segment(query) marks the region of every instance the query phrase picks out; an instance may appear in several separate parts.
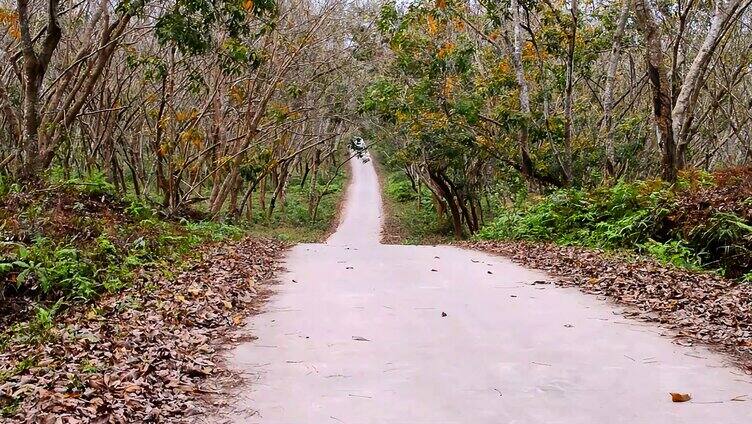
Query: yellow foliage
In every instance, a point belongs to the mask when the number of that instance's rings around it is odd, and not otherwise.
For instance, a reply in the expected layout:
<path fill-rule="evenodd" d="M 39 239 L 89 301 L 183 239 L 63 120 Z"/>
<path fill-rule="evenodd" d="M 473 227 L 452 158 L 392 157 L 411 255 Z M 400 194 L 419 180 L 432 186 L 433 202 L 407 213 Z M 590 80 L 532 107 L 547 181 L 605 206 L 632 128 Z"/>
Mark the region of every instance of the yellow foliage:
<path fill-rule="evenodd" d="M 244 4 L 243 6 L 246 11 L 252 11 L 254 4 L 253 0 L 245 0 Z"/>
<path fill-rule="evenodd" d="M 591 149 L 595 147 L 593 144 L 594 139 L 587 137 L 574 137 L 572 141 L 572 147 L 575 149 L 582 150 Z"/>
<path fill-rule="evenodd" d="M 482 136 L 476 136 L 475 142 L 481 147 L 489 150 L 493 148 L 493 142 L 488 137 Z"/>
<path fill-rule="evenodd" d="M 522 58 L 526 60 L 532 60 L 536 59 L 538 55 L 534 46 L 531 42 L 527 42 L 523 45 L 522 52 Z M 546 59 L 546 55 L 545 51 L 540 52 L 541 59 Z"/>
<path fill-rule="evenodd" d="M 274 107 L 276 112 L 282 115 L 286 116 L 290 114 L 290 109 L 289 105 L 285 104 L 278 104 Z"/>
<path fill-rule="evenodd" d="M 511 74 L 511 67 L 506 59 L 505 59 L 501 61 L 500 61 L 497 68 L 499 72 L 503 75 L 507 75 Z"/>
<path fill-rule="evenodd" d="M 445 129 L 448 125 L 448 118 L 444 113 L 435 111 L 427 111 L 422 113 L 420 117 L 423 122 L 425 126 L 431 129 Z M 420 131 L 421 127 L 418 127 Z"/>
<path fill-rule="evenodd" d="M 9 35 L 16 40 L 20 39 L 20 29 L 18 17 L 18 14 L 8 9 L 0 8 L 0 25 L 6 26 Z"/>
<path fill-rule="evenodd" d="M 233 160 L 232 156 L 220 156 L 215 162 L 215 167 L 217 168 L 221 168 L 225 166 Z"/>
<path fill-rule="evenodd" d="M 434 35 L 439 32 L 439 27 L 438 23 L 432 15 L 428 15 L 427 19 L 428 31 L 430 35 Z"/>
<path fill-rule="evenodd" d="M 441 59 L 445 58 L 447 56 L 453 52 L 455 48 L 454 44 L 450 42 L 446 42 L 441 48 L 438 53 L 438 57 Z"/>
<path fill-rule="evenodd" d="M 188 143 L 192 144 L 195 148 L 200 149 L 203 145 L 203 138 L 200 132 L 196 128 L 192 128 L 184 131 L 180 134 L 180 140 L 184 143 L 188 144 Z"/>
<path fill-rule="evenodd" d="M 186 122 L 195 119 L 198 115 L 198 113 L 196 109 L 190 109 L 192 110 L 184 111 L 180 111 L 176 112 L 175 117 L 176 121 L 179 122 Z"/>
<path fill-rule="evenodd" d="M 444 9 L 447 7 L 447 3 L 446 0 L 436 0 L 436 7 L 440 9 Z"/>
<path fill-rule="evenodd" d="M 242 104 L 245 98 L 245 93 L 242 87 L 236 86 L 234 86 L 230 88 L 229 92 L 229 96 L 231 100 L 234 104 Z"/>
<path fill-rule="evenodd" d="M 458 79 L 456 76 L 448 76 L 445 80 L 443 90 L 443 94 L 445 98 L 450 99 L 452 96 L 452 92 L 454 87 L 457 83 Z"/>

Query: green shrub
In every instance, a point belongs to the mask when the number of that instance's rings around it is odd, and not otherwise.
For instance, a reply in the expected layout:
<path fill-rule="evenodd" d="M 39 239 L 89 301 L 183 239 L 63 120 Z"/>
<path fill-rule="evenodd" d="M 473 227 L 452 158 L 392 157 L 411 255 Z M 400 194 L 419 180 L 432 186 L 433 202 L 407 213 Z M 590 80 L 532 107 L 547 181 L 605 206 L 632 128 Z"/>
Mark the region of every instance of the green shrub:
<path fill-rule="evenodd" d="M 141 221 L 149 219 L 154 218 L 156 215 L 155 211 L 146 203 L 140 199 L 134 197 L 129 199 L 129 204 L 125 207 L 125 212 L 135 219 Z"/>
<path fill-rule="evenodd" d="M 413 188 L 409 180 L 403 176 L 397 176 L 393 175 L 388 178 L 386 190 L 387 195 L 392 199 L 399 202 L 406 202 L 418 199 L 417 198 L 417 193 Z"/>
<path fill-rule="evenodd" d="M 75 248 L 68 246 L 57 248 L 47 239 L 38 239 L 29 247 L 19 247 L 17 259 L 4 263 L 4 267 L 7 271 L 9 263 L 18 273 L 16 279 L 17 289 L 24 285 L 33 288 L 37 288 L 45 295 L 56 293 L 70 293 L 72 297 L 87 300 L 93 296 L 96 284 L 93 280 L 94 269 L 91 263 Z"/>
<path fill-rule="evenodd" d="M 620 183 L 612 187 L 605 188 L 589 193 L 583 190 L 571 189 L 557 191 L 534 204 L 500 211 L 493 223 L 483 228 L 479 234 L 480 239 L 549 240 L 566 245 L 583 245 L 602 248 L 623 247 L 646 241 L 659 225 L 661 220 L 668 210 L 663 205 L 667 200 L 665 191 L 654 189 L 637 184 Z"/>
<path fill-rule="evenodd" d="M 108 181 L 106 175 L 99 171 L 94 171 L 91 173 L 84 176 L 67 180 L 65 185 L 73 186 L 80 191 L 89 195 L 96 196 L 116 196 L 116 191 L 115 186 Z"/>
<path fill-rule="evenodd" d="M 752 226 L 743 218 L 732 212 L 717 212 L 704 222 L 689 231 L 688 238 L 696 248 L 708 253 L 707 266 L 728 268 L 729 274 L 735 277 L 740 276 L 740 270 L 749 269 L 752 265 Z"/>
<path fill-rule="evenodd" d="M 525 202 L 518 206 L 500 210 L 493 222 L 482 229 L 477 237 L 481 239 L 536 240 L 553 242 L 564 245 L 579 245 L 606 249 L 623 248 L 651 255 L 664 262 L 687 268 L 696 269 L 701 267 L 723 271 L 728 269 L 731 277 L 742 277 L 752 264 L 752 224 L 733 212 L 717 211 L 709 218 L 689 230 L 669 218 L 677 216 L 677 197 L 689 193 L 684 190 L 703 190 L 712 184 L 712 176 L 701 173 L 685 175 L 682 183 L 672 188 L 658 181 L 621 182 L 611 187 L 602 187 L 591 191 L 572 189 L 556 191 L 535 202 Z"/>
<path fill-rule="evenodd" d="M 709 246 L 714 245 L 729 248 L 733 247 L 734 243 L 746 241 L 752 241 L 752 226 L 745 222 L 743 218 L 733 213 L 727 212 L 717 212 L 706 223 L 695 228 L 690 232 L 690 236 L 698 240 L 703 241 Z"/>
<path fill-rule="evenodd" d="M 226 223 L 211 221 L 190 222 L 184 221 L 183 223 L 188 231 L 202 238 L 207 238 L 216 241 L 241 237 L 247 231 L 241 227 Z"/>
<path fill-rule="evenodd" d="M 646 242 L 639 245 L 640 250 L 650 255 L 664 263 L 673 265 L 678 267 L 697 270 L 701 268 L 701 260 L 700 255 L 695 252 L 684 240 L 670 240 L 662 243 L 651 239 Z"/>

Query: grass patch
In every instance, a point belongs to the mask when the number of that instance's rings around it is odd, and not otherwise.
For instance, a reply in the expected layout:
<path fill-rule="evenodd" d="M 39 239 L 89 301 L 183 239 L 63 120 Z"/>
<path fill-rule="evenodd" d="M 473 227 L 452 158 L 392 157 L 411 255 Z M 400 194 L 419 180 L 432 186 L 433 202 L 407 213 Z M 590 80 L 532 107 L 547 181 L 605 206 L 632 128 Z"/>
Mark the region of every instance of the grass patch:
<path fill-rule="evenodd" d="M 273 216 L 268 216 L 268 210 L 262 210 L 256 206 L 253 212 L 253 223 L 246 228 L 249 234 L 260 237 L 275 238 L 285 242 L 305 242 L 310 243 L 323 241 L 332 230 L 339 213 L 339 208 L 342 201 L 348 181 L 348 174 L 341 172 L 332 179 L 327 189 L 327 183 L 331 177 L 324 175 L 320 175 L 317 186 L 320 191 L 327 190 L 319 202 L 315 220 L 309 212 L 310 179 L 301 187 L 301 178 L 291 178 L 288 187 L 284 204 L 276 206 Z M 272 194 L 267 194 L 266 205 L 270 204 Z"/>
<path fill-rule="evenodd" d="M 420 196 L 412 186 L 408 178 L 400 171 L 387 172 L 379 166 L 382 177 L 383 196 L 386 215 L 384 226 L 384 242 L 391 244 L 435 244 L 444 243 L 450 240 L 452 236 L 450 223 L 445 220 L 438 220 L 435 207 L 431 199 L 431 194 L 428 189 L 422 188 Z"/>

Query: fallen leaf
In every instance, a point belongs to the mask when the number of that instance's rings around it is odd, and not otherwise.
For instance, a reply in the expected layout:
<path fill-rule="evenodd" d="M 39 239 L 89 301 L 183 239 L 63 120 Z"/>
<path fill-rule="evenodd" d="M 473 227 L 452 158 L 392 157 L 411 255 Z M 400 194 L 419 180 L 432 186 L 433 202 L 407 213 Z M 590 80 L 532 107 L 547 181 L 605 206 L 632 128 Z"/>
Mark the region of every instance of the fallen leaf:
<path fill-rule="evenodd" d="M 673 402 L 687 402 L 687 401 L 691 400 L 691 395 L 686 393 L 682 393 L 672 392 L 670 393 L 672 401 Z"/>

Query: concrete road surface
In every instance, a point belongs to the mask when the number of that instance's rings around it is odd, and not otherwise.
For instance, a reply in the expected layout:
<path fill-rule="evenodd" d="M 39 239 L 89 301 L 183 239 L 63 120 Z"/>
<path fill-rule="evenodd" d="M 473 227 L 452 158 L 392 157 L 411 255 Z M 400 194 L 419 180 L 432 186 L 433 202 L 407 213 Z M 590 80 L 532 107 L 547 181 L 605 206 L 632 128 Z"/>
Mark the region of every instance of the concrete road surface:
<path fill-rule="evenodd" d="M 452 247 L 379 245 L 381 202 L 377 178 L 371 163 L 356 162 L 340 227 L 325 244 L 299 244 L 290 251 L 277 293 L 268 304 L 265 312 L 249 320 L 249 331 L 259 339 L 239 346 L 230 356 L 231 365 L 249 376 L 249 383 L 241 388 L 226 417 L 230 422 L 281 424 L 385 424 L 450 423 L 454 424 L 555 423 L 609 424 L 676 423 L 752 423 L 752 378 L 725 363 L 723 358 L 704 349 L 678 346 L 656 326 L 624 319 L 615 305 L 577 290 L 532 282 L 549 279 L 544 274 L 524 269 L 502 258 Z M 669 392 L 689 392 L 694 399 L 686 403 L 671 403 Z"/>

